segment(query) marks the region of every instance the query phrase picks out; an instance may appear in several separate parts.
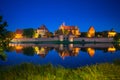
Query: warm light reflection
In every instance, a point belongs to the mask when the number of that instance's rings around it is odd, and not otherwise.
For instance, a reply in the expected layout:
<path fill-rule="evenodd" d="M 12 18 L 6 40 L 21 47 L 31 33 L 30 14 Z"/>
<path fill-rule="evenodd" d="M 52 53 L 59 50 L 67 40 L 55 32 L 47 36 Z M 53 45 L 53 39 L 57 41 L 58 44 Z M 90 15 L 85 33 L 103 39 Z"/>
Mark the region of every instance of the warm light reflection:
<path fill-rule="evenodd" d="M 79 54 L 80 48 L 73 48 L 73 52 L 75 55 L 76 56 Z"/>
<path fill-rule="evenodd" d="M 39 54 L 39 47 L 35 46 L 37 47 L 34 47 L 36 53 Z"/>
<path fill-rule="evenodd" d="M 23 46 L 17 45 L 19 46 L 15 46 L 15 49 L 18 50 L 23 49 Z"/>
<path fill-rule="evenodd" d="M 18 45 L 16 46 L 15 47 L 16 53 L 22 53 L 23 46 Z"/>
<path fill-rule="evenodd" d="M 39 50 L 39 47 L 35 46 L 37 47 L 34 47 L 35 50 L 37 54 L 45 54 L 45 50 L 42 46 Z"/>
<path fill-rule="evenodd" d="M 114 47 L 109 47 L 108 50 L 108 52 L 115 52 L 116 50 L 116 48 Z"/>
<path fill-rule="evenodd" d="M 72 50 L 73 48 L 73 44 L 69 44 L 69 49 Z"/>
<path fill-rule="evenodd" d="M 56 52 L 60 54 L 58 55 L 63 59 L 65 59 L 65 57 L 72 56 L 78 56 L 78 55 L 80 52 L 80 50 L 84 50 L 84 51 L 88 52 L 89 56 L 92 57 L 94 56 L 96 47 L 95 49 L 93 48 L 88 47 L 88 48 L 83 47 L 85 48 L 79 47 L 77 46 L 79 45 L 69 44 L 70 45 L 59 44 L 61 45 L 55 44 L 55 48 L 53 44 L 50 48 L 50 45 L 48 48 L 46 44 L 45 45 L 43 44 L 39 46 L 37 46 L 36 44 L 34 45 L 29 44 L 31 45 L 28 44 L 22 44 L 18 43 L 20 44 L 10 43 L 9 46 L 14 47 L 14 50 L 16 50 L 16 53 L 23 53 L 24 52 L 24 48 L 30 47 L 34 48 L 36 54 L 40 56 L 41 57 L 45 57 L 49 51 L 54 49 L 54 50 L 58 51 Z M 112 45 L 110 46 L 112 47 L 107 47 L 109 46 L 105 47 L 105 46 L 104 44 L 102 48 L 98 48 L 97 46 L 97 49 L 101 49 L 106 51 L 106 48 L 109 53 L 110 52 L 115 52 L 117 48 L 116 48 Z M 118 43 L 117 47 L 118 47 L 118 44 L 119 46 L 120 46 L 120 44 L 119 44 Z"/>
<path fill-rule="evenodd" d="M 63 50 L 63 44 L 60 44 L 60 45 L 59 49 L 62 50 Z"/>
<path fill-rule="evenodd" d="M 66 58 L 64 57 L 70 56 L 68 52 L 65 51 L 60 54 L 62 55 L 60 55 L 63 60 Z"/>
<path fill-rule="evenodd" d="M 87 51 L 91 57 L 93 57 L 95 53 L 95 50 L 92 48 L 87 48 Z"/>

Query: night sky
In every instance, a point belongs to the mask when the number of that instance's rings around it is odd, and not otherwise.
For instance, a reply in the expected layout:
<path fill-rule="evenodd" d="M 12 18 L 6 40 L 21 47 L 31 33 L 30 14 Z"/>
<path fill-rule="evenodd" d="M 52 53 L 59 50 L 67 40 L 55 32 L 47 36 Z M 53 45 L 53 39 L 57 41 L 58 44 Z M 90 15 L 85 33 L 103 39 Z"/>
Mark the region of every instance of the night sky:
<path fill-rule="evenodd" d="M 8 23 L 8 27 L 7 29 L 11 31 L 15 31 L 17 29 L 32 28 L 37 29 L 40 25 L 45 24 L 49 31 L 53 32 L 58 29 L 60 25 L 64 22 L 67 24 L 65 25 L 73 25 L 78 26 L 81 32 L 89 31 L 88 30 L 91 25 L 92 27 L 93 25 L 96 30 L 96 31 L 100 31 L 109 30 L 113 28 L 116 30 L 114 31 L 120 32 L 120 0 L 0 0 L 0 15 L 2 15 L 5 21 L 6 20 Z"/>

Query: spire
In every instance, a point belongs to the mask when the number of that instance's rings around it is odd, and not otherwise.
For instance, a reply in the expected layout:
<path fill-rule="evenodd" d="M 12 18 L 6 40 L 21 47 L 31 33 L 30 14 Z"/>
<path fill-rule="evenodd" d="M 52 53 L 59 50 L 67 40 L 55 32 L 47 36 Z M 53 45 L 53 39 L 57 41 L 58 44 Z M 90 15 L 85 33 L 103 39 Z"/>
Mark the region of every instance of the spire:
<path fill-rule="evenodd" d="M 65 26 L 65 22 L 63 22 L 62 25 Z"/>

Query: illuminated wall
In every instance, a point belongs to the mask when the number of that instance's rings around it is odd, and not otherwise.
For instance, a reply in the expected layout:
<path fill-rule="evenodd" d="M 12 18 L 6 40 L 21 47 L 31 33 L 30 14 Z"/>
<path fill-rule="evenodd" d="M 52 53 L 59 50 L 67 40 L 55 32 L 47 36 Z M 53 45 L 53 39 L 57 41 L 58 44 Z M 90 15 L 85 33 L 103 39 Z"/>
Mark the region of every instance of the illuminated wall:
<path fill-rule="evenodd" d="M 18 28 L 15 32 L 15 38 L 23 38 L 22 34 L 23 36 L 23 30 L 19 29 Z"/>
<path fill-rule="evenodd" d="M 22 34 L 17 34 L 16 32 L 15 37 L 16 38 L 23 38 Z"/>
<path fill-rule="evenodd" d="M 108 37 L 114 37 L 117 33 L 113 31 L 109 31 L 108 33 Z"/>
<path fill-rule="evenodd" d="M 70 32 L 72 32 L 73 35 L 77 37 L 80 36 L 81 33 L 80 32 L 78 27 L 76 26 L 67 26 L 64 24 L 62 24 L 59 28 L 59 30 L 62 30 L 63 34 L 66 30 L 67 31 L 69 35 Z"/>
<path fill-rule="evenodd" d="M 95 30 L 93 26 L 91 26 L 88 31 L 87 36 L 88 37 L 94 37 L 95 35 Z"/>
<path fill-rule="evenodd" d="M 38 38 L 40 34 L 41 37 L 45 37 L 46 33 L 49 32 L 45 25 L 43 25 L 39 27 L 35 32 L 34 38 Z"/>

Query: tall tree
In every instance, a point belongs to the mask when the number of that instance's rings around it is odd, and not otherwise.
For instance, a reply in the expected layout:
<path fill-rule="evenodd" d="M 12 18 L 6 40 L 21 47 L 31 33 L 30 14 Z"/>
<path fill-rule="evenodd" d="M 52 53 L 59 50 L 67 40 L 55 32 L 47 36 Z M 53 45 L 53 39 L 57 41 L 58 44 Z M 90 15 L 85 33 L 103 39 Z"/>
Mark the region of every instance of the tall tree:
<path fill-rule="evenodd" d="M 2 45 L 6 46 L 7 45 L 6 41 L 7 37 L 6 36 L 8 32 L 6 28 L 8 26 L 6 21 L 3 21 L 3 19 L 1 15 L 0 17 L 0 46 L 4 46 Z"/>
<path fill-rule="evenodd" d="M 33 28 L 26 28 L 28 29 L 24 29 L 23 32 L 23 36 L 27 38 L 32 38 L 35 33 Z"/>
<path fill-rule="evenodd" d="M 0 17 L 0 59 L 2 60 L 6 60 L 6 56 L 7 57 L 4 51 L 5 50 L 7 46 L 10 41 L 9 38 L 11 36 L 8 36 L 9 33 L 6 28 L 8 26 L 6 21 L 3 21 L 3 17 L 1 15 Z"/>

